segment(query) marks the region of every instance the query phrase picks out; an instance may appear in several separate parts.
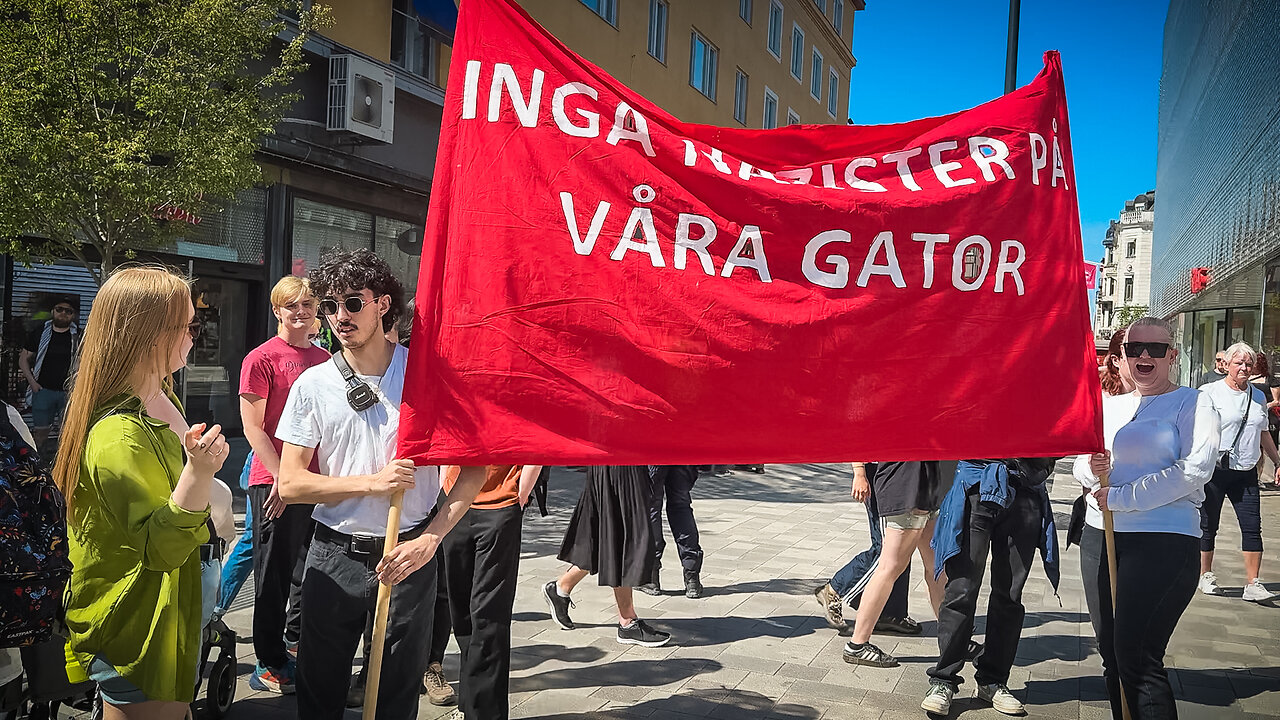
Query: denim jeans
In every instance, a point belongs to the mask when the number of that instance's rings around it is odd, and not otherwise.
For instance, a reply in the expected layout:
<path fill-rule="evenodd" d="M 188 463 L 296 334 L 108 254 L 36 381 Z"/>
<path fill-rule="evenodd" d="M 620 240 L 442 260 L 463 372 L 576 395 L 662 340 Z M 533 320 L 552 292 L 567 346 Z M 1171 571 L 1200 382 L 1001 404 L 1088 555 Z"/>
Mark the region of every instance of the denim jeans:
<path fill-rule="evenodd" d="M 699 534 L 691 504 L 691 491 L 698 478 L 697 466 L 687 465 L 671 466 L 648 466 L 651 480 L 651 499 L 649 509 L 650 525 L 655 547 L 655 575 L 666 545 L 662 528 L 662 510 L 665 496 L 668 523 L 675 540 L 683 570 L 699 573 L 702 569 L 703 552 L 699 542 Z"/>
<path fill-rule="evenodd" d="M 239 592 L 252 570 L 253 548 L 253 539 L 252 504 L 246 496 L 246 511 L 244 523 L 244 531 L 231 552 L 224 560 L 219 593 L 216 610 L 219 615 L 225 613 Z M 251 451 L 245 460 L 240 477 L 240 487 L 247 492 L 250 469 L 254 455 Z"/>

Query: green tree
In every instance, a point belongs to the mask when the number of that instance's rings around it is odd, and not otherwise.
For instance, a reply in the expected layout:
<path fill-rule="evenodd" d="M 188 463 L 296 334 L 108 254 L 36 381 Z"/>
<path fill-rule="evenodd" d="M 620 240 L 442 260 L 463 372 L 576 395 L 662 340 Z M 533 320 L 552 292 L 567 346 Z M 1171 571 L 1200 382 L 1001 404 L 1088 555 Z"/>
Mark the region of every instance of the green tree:
<path fill-rule="evenodd" d="M 1113 327 L 1124 327 L 1141 318 L 1148 314 L 1148 306 L 1144 305 L 1125 305 L 1116 310 L 1113 321 Z"/>
<path fill-rule="evenodd" d="M 307 32 L 328 19 L 324 10 L 300 12 L 298 0 L 6 0 L 0 17 L 0 248 L 21 260 L 74 256 L 101 282 L 114 266 L 141 251 L 165 249 L 191 225 L 162 219 L 172 211 L 207 212 L 262 179 L 254 154 L 260 140 L 298 98 L 285 89 L 305 65 L 302 48 Z M 296 34 L 282 13 L 298 18 Z"/>

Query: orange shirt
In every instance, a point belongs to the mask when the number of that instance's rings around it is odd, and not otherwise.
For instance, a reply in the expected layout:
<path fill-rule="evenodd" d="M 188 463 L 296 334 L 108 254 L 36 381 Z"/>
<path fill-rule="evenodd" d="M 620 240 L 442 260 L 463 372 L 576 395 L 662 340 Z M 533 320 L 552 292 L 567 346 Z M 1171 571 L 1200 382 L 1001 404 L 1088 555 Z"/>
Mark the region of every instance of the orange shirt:
<path fill-rule="evenodd" d="M 471 506 L 480 509 L 497 509 L 519 504 L 519 480 L 523 466 L 487 466 L 486 471 L 486 480 Z M 442 482 L 446 494 L 451 491 L 458 478 L 460 470 L 459 466 L 453 466 L 443 475 Z"/>

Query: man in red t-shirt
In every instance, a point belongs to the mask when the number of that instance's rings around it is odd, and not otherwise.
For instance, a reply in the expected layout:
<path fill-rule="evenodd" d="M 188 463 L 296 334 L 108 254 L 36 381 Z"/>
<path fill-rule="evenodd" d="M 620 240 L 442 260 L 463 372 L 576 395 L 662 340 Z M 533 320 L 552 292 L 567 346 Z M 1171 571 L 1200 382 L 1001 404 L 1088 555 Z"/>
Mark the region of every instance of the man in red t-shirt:
<path fill-rule="evenodd" d="M 278 334 L 249 353 L 243 362 L 240 381 L 240 409 L 245 435 L 255 453 L 250 468 L 248 496 L 253 510 L 253 550 L 255 590 L 253 622 L 254 646 L 258 661 L 249 683 L 253 689 L 284 693 L 294 692 L 294 662 L 287 652 L 284 636 L 287 604 L 292 580 L 313 528 L 312 505 L 286 505 L 280 498 L 275 482 L 279 473 L 282 442 L 274 436 L 291 387 L 304 370 L 330 359 L 330 354 L 308 341 L 316 317 L 317 303 L 304 278 L 289 276 L 277 282 L 270 295 L 272 310 L 278 321 Z"/>

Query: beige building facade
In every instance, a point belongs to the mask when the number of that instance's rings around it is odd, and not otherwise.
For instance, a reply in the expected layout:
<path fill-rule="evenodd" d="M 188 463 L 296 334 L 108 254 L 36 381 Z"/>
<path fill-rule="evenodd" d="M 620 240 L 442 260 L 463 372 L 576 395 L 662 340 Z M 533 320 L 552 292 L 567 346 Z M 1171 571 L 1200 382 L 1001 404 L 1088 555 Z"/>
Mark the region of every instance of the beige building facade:
<path fill-rule="evenodd" d="M 803 124 L 846 123 L 850 73 L 856 62 L 851 50 L 856 12 L 865 8 L 863 0 L 519 0 L 523 9 L 574 51 L 684 122 L 756 128 Z"/>
<path fill-rule="evenodd" d="M 1118 219 L 1111 222 L 1104 240 L 1104 255 L 1099 274 L 1094 325 L 1096 337 L 1101 342 L 1109 341 L 1117 325 L 1145 314 L 1150 302 L 1155 191 L 1151 190 L 1127 201 Z"/>

